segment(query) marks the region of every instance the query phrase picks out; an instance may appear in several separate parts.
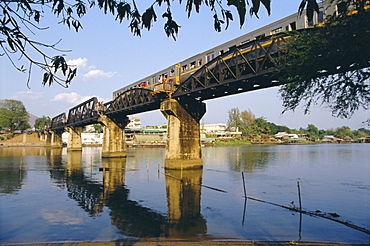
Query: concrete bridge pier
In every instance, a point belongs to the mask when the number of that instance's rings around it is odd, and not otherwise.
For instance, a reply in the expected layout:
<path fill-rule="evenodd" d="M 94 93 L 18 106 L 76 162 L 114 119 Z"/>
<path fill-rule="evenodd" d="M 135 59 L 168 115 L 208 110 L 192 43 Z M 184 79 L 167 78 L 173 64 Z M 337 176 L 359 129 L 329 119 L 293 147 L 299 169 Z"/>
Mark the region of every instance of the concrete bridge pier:
<path fill-rule="evenodd" d="M 174 99 L 169 99 L 162 102 L 160 106 L 161 113 L 166 117 L 168 124 L 165 167 L 167 169 L 197 169 L 202 168 L 200 132 L 200 120 L 206 112 L 205 103 L 199 102 L 198 101 L 189 103 L 185 102 L 180 102 Z"/>
<path fill-rule="evenodd" d="M 44 132 L 39 132 L 38 135 L 39 133 L 39 137 L 40 141 L 46 141 L 46 136 Z"/>
<path fill-rule="evenodd" d="M 43 132 L 42 136 L 44 137 L 42 138 L 45 142 L 46 147 L 47 146 L 50 146 L 51 144 L 52 135 L 51 132 L 47 131 Z"/>
<path fill-rule="evenodd" d="M 54 148 L 62 148 L 62 137 L 63 131 L 51 131 L 51 147 Z"/>
<path fill-rule="evenodd" d="M 124 128 L 126 127 L 129 122 L 129 120 L 127 116 L 116 118 L 110 118 L 105 115 L 101 115 L 98 121 L 102 123 L 103 131 L 104 137 L 103 135 L 102 154 L 102 158 L 119 158 L 126 157 L 126 148 Z"/>
<path fill-rule="evenodd" d="M 67 146 L 67 150 L 70 151 L 81 151 L 82 149 L 82 142 L 81 135 L 83 128 L 84 127 L 69 126 L 71 127 L 66 127 L 66 129 L 69 134 L 68 142 Z"/>

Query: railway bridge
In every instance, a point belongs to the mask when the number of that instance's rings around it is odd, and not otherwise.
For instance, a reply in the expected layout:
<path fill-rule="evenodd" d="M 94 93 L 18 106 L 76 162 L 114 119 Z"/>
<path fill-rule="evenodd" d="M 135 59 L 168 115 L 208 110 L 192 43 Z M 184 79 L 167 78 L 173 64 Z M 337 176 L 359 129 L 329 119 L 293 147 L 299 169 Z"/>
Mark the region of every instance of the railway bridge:
<path fill-rule="evenodd" d="M 62 143 L 61 134 L 65 131 L 69 132 L 68 150 L 82 150 L 81 135 L 83 126 L 98 123 L 102 125 L 104 136 L 102 150 L 102 158 L 126 157 L 124 130 L 129 121 L 128 115 L 159 109 L 168 121 L 168 132 L 166 150 L 166 160 L 165 167 L 169 169 L 202 168 L 200 134 L 200 121 L 206 111 L 205 100 L 281 85 L 276 78 L 277 64 L 277 59 L 288 52 L 285 45 L 291 36 L 282 33 L 277 35 L 251 41 L 232 48 L 205 64 L 179 85 L 175 85 L 170 81 L 165 81 L 149 89 L 141 88 L 136 88 L 125 91 L 111 101 L 102 104 L 94 97 L 70 109 L 67 116 L 64 112 L 52 118 L 51 126 L 47 129 L 48 141 L 52 147 L 60 147 Z M 337 73 L 338 67 L 328 67 L 334 65 L 329 65 L 324 69 L 329 73 Z M 318 76 L 323 74 L 318 71 Z"/>

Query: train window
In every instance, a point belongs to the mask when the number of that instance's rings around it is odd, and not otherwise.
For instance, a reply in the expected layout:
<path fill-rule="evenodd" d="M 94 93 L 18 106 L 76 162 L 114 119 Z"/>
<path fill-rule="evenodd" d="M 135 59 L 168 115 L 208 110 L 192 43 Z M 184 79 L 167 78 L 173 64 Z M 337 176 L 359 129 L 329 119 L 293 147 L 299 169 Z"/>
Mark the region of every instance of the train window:
<path fill-rule="evenodd" d="M 270 34 L 276 34 L 282 31 L 282 27 L 277 27 L 279 28 L 274 28 L 276 29 L 271 30 Z"/>
<path fill-rule="evenodd" d="M 202 66 L 202 59 L 198 59 L 198 66 Z"/>
<path fill-rule="evenodd" d="M 157 83 L 156 82 L 156 76 L 153 76 L 151 79 L 151 84 Z"/>
<path fill-rule="evenodd" d="M 190 63 L 190 69 L 192 69 L 196 67 L 196 62 L 194 61 Z"/>
<path fill-rule="evenodd" d="M 165 74 L 161 74 L 159 77 L 158 82 L 161 83 L 166 82 L 167 78 L 167 73 L 163 73 Z"/>
<path fill-rule="evenodd" d="M 222 50 L 220 52 L 219 50 L 219 55 L 221 55 L 225 52 Z"/>
<path fill-rule="evenodd" d="M 188 69 L 188 65 L 183 65 L 182 68 L 182 72 L 186 71 Z"/>
<path fill-rule="evenodd" d="M 316 24 L 322 23 L 324 20 L 324 11 L 325 11 L 323 7 L 320 7 L 318 17 L 318 23 Z"/>
<path fill-rule="evenodd" d="M 231 46 L 229 47 L 229 51 L 235 49 L 236 47 L 236 45 Z"/>
<path fill-rule="evenodd" d="M 148 85 L 146 81 L 141 82 L 138 86 L 139 87 L 144 87 Z"/>
<path fill-rule="evenodd" d="M 337 11 L 337 13 L 338 15 L 343 14 L 347 11 L 347 7 L 345 2 L 342 2 L 336 5 Z"/>
<path fill-rule="evenodd" d="M 171 77 L 175 76 L 175 72 L 174 69 L 171 69 L 170 73 L 170 77 Z"/>
<path fill-rule="evenodd" d="M 288 30 L 296 30 L 297 29 L 295 20 L 294 22 L 290 23 L 289 26 L 290 29 Z"/>
<path fill-rule="evenodd" d="M 211 53 L 206 54 L 206 62 L 208 62 L 212 60 L 213 58 L 214 60 L 214 52 L 209 52 Z"/>

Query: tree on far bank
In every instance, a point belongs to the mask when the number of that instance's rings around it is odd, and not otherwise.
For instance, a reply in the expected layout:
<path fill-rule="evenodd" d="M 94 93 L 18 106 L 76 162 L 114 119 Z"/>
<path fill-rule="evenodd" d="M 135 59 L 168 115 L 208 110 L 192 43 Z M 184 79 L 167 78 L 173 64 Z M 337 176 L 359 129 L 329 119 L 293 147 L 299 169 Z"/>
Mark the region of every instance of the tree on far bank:
<path fill-rule="evenodd" d="M 230 131 L 231 130 L 237 130 L 241 131 L 243 136 L 266 135 L 271 134 L 270 123 L 266 121 L 266 119 L 262 117 L 256 118 L 254 114 L 252 113 L 250 109 L 240 112 L 239 108 L 233 108 L 227 112 L 229 117 L 227 125 L 227 129 Z"/>
<path fill-rule="evenodd" d="M 95 132 L 98 132 L 102 131 L 102 125 L 100 124 L 93 124 L 93 129 L 94 127 Z"/>
<path fill-rule="evenodd" d="M 41 118 L 37 118 L 35 121 L 34 127 L 37 129 L 40 129 L 47 125 L 51 123 L 51 121 L 50 117 L 46 116 L 42 116 Z"/>
<path fill-rule="evenodd" d="M 336 130 L 335 136 L 342 139 L 347 136 L 351 137 L 352 138 L 353 138 L 353 134 L 351 130 L 348 126 L 344 126 L 342 127 L 338 127 Z"/>
<path fill-rule="evenodd" d="M 22 102 L 17 100 L 6 99 L 4 100 L 0 100 L 0 127 L 3 128 L 7 128 L 11 130 L 13 133 L 15 129 L 24 130 L 31 127 L 28 123 L 29 117 L 29 116 L 28 112 L 27 112 L 25 107 Z"/>
<path fill-rule="evenodd" d="M 308 128 L 307 126 L 306 131 L 309 136 L 310 137 L 316 139 L 319 137 L 319 130 L 316 126 L 312 124 L 308 124 Z"/>
<path fill-rule="evenodd" d="M 228 110 L 228 117 L 227 128 L 230 132 L 232 130 L 236 131 L 241 130 L 239 129 L 243 127 L 243 122 L 241 119 L 241 114 L 239 108 L 233 108 L 230 110 Z"/>

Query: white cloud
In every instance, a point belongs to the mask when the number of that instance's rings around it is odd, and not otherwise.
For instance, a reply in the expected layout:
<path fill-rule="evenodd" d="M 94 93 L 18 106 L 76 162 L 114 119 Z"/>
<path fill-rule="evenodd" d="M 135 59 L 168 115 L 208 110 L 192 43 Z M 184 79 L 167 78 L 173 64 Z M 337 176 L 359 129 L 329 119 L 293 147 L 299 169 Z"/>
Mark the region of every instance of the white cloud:
<path fill-rule="evenodd" d="M 41 212 L 42 217 L 51 224 L 55 225 L 59 224 L 70 225 L 82 225 L 84 222 L 82 218 L 78 218 L 75 213 L 74 213 L 70 211 L 65 211 L 57 209 L 42 209 Z"/>
<path fill-rule="evenodd" d="M 116 72 L 108 72 L 98 69 L 97 70 L 95 65 L 89 65 L 88 63 L 88 59 L 86 58 L 78 58 L 76 59 L 72 59 L 67 61 L 67 64 L 77 66 L 78 70 L 78 76 L 81 76 L 84 81 L 85 81 L 98 78 L 110 78 L 116 75 L 118 73 Z"/>
<path fill-rule="evenodd" d="M 51 99 L 51 101 L 60 102 L 66 102 L 72 104 L 79 104 L 93 97 L 97 97 L 95 95 L 91 96 L 84 96 L 80 95 L 75 92 L 70 92 L 72 93 L 61 93 L 54 96 L 55 97 Z M 110 100 L 108 99 L 103 99 L 99 97 L 98 96 L 98 101 L 103 101 L 105 102 Z"/>
<path fill-rule="evenodd" d="M 82 96 L 76 93 L 76 92 L 73 92 L 69 93 L 62 93 L 55 95 L 53 99 L 50 100 L 53 101 L 58 101 L 65 102 L 73 104 L 78 104 L 87 100 L 92 97 L 86 96 Z"/>
<path fill-rule="evenodd" d="M 110 78 L 117 74 L 116 72 L 105 72 L 101 70 L 91 70 L 87 73 L 82 75 L 84 80 L 87 80 L 97 78 Z"/>
<path fill-rule="evenodd" d="M 70 65 L 76 66 L 80 69 L 95 69 L 95 66 L 93 65 L 88 66 L 87 60 L 89 59 L 86 58 L 79 58 L 75 59 L 72 59 L 67 61 L 67 64 Z"/>
<path fill-rule="evenodd" d="M 29 99 L 36 100 L 42 98 L 44 94 L 44 92 L 40 92 L 26 91 L 18 91 L 20 92 L 16 92 L 13 96 L 14 99 Z"/>

